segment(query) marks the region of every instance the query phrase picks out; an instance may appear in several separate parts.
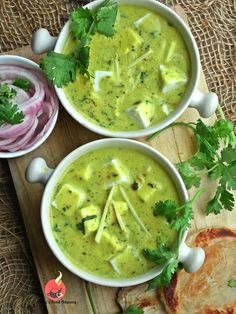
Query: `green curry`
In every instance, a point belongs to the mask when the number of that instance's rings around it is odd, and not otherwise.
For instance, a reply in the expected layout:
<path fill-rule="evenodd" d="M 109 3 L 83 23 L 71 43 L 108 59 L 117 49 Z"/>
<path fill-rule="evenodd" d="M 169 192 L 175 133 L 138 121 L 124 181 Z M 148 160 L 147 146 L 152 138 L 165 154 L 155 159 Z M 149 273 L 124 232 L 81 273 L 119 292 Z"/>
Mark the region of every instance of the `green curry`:
<path fill-rule="evenodd" d="M 153 159 L 147 155 L 134 150 L 123 148 L 106 148 L 91 152 L 79 158 L 68 167 L 54 188 L 51 204 L 50 218 L 54 236 L 59 246 L 72 263 L 79 268 L 102 277 L 115 278 L 125 278 L 139 275 L 153 268 L 154 264 L 146 259 L 143 253 L 144 248 L 156 248 L 156 244 L 164 242 L 171 246 L 174 242 L 176 234 L 164 217 L 153 215 L 153 205 L 160 200 L 172 199 L 178 201 L 178 195 L 175 187 L 171 179 L 162 167 Z"/>
<path fill-rule="evenodd" d="M 63 89 L 72 106 L 87 119 L 100 126 L 115 131 L 126 131 L 142 129 L 158 123 L 167 117 L 180 103 L 186 90 L 190 74 L 190 60 L 186 46 L 180 34 L 167 20 L 155 13 L 143 7 L 128 5 L 120 5 L 115 26 L 116 32 L 112 38 L 96 33 L 92 38 L 90 46 L 90 55 L 88 72 L 91 74 L 90 79 L 78 73 L 75 81 Z M 78 44 L 78 40 L 75 40 L 71 34 L 65 45 L 63 53 L 71 53 Z"/>

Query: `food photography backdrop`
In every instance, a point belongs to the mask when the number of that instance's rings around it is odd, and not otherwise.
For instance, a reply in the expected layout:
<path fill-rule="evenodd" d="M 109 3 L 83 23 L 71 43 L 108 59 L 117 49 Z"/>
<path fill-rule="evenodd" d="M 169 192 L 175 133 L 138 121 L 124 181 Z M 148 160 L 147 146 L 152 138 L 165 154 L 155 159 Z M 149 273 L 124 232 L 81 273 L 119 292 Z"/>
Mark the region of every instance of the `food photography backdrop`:
<path fill-rule="evenodd" d="M 0 301 L 0 313 L 46 313 L 43 296 L 29 246 L 13 183 L 8 166 L 7 160 L 0 160 Z M 183 0 L 171 1 L 167 0 L 162 2 L 169 6 L 180 5 L 187 16 L 189 25 L 200 50 L 201 64 L 209 90 L 216 92 L 226 117 L 236 124 L 235 76 L 236 71 L 235 36 L 235 4 L 233 0 L 197 1 Z M 51 0 L 47 1 L 19 0 L 0 0 L 0 53 L 6 54 L 10 50 L 21 48 L 23 52 L 25 47 L 30 44 L 32 33 L 41 26 L 47 28 L 52 35 L 56 36 L 68 18 L 68 13 L 76 7 L 87 3 L 88 1 Z"/>

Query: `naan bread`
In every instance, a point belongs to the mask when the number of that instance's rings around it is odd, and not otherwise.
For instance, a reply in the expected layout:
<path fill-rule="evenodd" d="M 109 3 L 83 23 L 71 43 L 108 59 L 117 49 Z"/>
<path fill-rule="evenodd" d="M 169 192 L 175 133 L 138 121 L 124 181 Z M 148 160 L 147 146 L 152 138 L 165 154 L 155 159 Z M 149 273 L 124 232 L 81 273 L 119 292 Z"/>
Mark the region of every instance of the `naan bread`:
<path fill-rule="evenodd" d="M 159 300 L 158 294 L 156 289 L 148 290 L 147 291 L 148 285 L 149 284 L 143 284 L 139 285 L 126 288 L 122 288 L 119 292 L 117 300 L 123 310 L 127 309 L 130 305 L 135 304 L 141 308 L 143 309 L 145 314 L 167 314 L 162 304 Z"/>
<path fill-rule="evenodd" d="M 175 275 L 169 287 L 161 289 L 161 298 L 166 308 L 168 313 L 175 314 L 236 314 L 236 288 L 230 288 L 227 282 L 231 279 L 236 279 L 236 230 L 232 230 L 223 228 L 216 228 L 212 229 L 205 229 L 190 236 L 188 243 L 193 246 L 198 246 L 204 248 L 206 255 L 206 259 L 204 264 L 198 272 L 192 274 L 186 273 L 183 269 Z"/>

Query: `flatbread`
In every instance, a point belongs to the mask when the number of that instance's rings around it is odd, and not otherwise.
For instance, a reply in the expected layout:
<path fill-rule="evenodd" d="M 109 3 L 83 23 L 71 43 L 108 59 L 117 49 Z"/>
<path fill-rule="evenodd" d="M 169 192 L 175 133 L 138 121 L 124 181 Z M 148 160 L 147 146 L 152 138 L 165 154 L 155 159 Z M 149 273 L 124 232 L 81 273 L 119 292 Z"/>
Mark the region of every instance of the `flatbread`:
<path fill-rule="evenodd" d="M 143 284 L 139 285 L 120 289 L 117 300 L 123 310 L 127 309 L 130 305 L 135 304 L 141 308 L 142 308 L 145 314 L 167 314 L 158 296 L 157 291 L 156 289 L 148 290 L 147 291 L 148 285 L 149 284 Z"/>
<path fill-rule="evenodd" d="M 199 271 L 193 274 L 189 274 L 182 270 L 174 276 L 169 287 L 160 289 L 161 299 L 165 306 L 168 313 L 175 314 L 236 314 L 236 288 L 229 288 L 228 281 L 232 279 L 236 279 L 236 230 L 221 228 L 215 228 L 213 229 L 205 229 L 190 236 L 188 242 L 190 245 L 204 248 L 206 254 L 206 258 L 205 262 Z"/>

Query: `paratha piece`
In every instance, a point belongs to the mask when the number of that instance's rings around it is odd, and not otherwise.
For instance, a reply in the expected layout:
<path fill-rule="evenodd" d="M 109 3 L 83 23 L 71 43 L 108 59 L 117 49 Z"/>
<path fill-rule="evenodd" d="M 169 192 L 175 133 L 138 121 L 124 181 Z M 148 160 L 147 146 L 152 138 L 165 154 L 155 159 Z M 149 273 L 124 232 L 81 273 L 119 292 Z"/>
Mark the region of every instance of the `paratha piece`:
<path fill-rule="evenodd" d="M 118 294 L 117 300 L 123 310 L 127 309 L 130 305 L 135 304 L 141 308 L 142 308 L 145 314 L 167 314 L 161 302 L 156 289 L 148 290 L 147 291 L 148 285 L 149 284 L 141 284 L 139 285 L 120 289 L 119 293 Z"/>
<path fill-rule="evenodd" d="M 175 314 L 236 314 L 236 288 L 229 288 L 228 281 L 232 279 L 236 279 L 236 230 L 221 228 L 213 228 L 203 230 L 190 236 L 188 242 L 190 246 L 196 246 L 201 247 L 205 250 L 206 256 L 205 262 L 198 272 L 190 274 L 182 270 L 174 276 L 169 287 L 160 289 L 161 299 L 165 306 L 168 313 Z"/>

